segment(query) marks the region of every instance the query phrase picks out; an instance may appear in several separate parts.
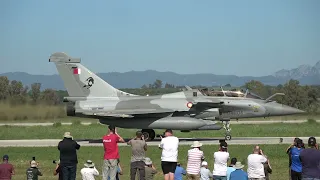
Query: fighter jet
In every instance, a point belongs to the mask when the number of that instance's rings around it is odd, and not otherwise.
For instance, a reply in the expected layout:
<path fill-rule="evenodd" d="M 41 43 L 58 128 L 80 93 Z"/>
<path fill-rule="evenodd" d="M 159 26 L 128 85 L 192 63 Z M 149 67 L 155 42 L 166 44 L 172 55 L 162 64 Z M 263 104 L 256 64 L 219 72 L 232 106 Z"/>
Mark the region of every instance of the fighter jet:
<path fill-rule="evenodd" d="M 82 65 L 80 58 L 73 58 L 62 52 L 56 52 L 51 55 L 49 61 L 55 63 L 58 72 L 63 81 L 68 93 L 69 97 L 64 97 L 64 101 L 68 102 L 67 109 L 67 115 L 72 116 L 99 119 L 100 124 L 113 125 L 117 127 L 124 128 L 141 129 L 144 135 L 147 140 L 153 140 L 156 136 L 154 129 L 171 129 L 186 132 L 201 130 L 220 130 L 222 127 L 216 124 L 215 120 L 219 120 L 223 122 L 223 127 L 226 131 L 225 140 L 231 140 L 231 136 L 230 119 L 252 118 L 298 114 L 305 112 L 298 109 L 280 104 L 271 100 L 276 94 L 266 99 L 255 98 L 220 96 L 222 97 L 207 96 L 203 95 L 199 90 L 190 90 L 167 94 L 152 96 L 140 96 L 122 91 L 112 86 Z"/>

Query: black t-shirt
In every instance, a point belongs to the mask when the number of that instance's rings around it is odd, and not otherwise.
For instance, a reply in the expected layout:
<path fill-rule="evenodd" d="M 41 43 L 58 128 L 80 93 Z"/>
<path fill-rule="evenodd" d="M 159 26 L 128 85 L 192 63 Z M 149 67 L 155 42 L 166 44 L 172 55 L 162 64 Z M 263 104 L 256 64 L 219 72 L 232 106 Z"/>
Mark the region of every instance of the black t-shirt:
<path fill-rule="evenodd" d="M 80 147 L 80 145 L 75 141 L 69 138 L 64 138 L 63 140 L 59 142 L 58 147 L 58 148 L 60 152 L 60 166 L 75 165 L 78 163 L 77 156 L 77 151 Z"/>

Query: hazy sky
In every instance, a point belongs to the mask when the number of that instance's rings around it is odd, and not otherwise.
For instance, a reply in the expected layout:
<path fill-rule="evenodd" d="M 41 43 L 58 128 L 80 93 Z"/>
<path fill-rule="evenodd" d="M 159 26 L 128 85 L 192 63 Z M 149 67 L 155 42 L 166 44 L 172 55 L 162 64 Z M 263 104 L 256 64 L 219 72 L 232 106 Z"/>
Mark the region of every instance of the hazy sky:
<path fill-rule="evenodd" d="M 287 69 L 294 68 L 302 64 L 314 65 L 320 58 L 320 0 L 235 0 L 231 1 L 215 0 L 167 0 L 159 1 L 141 0 L 121 1 L 91 0 L 0 0 L 0 73 L 15 71 L 21 71 L 33 74 L 57 74 L 55 66 L 47 61 L 51 53 L 58 51 L 63 51 L 74 57 L 82 57 L 82 63 L 94 72 L 124 72 L 133 70 L 137 71 L 151 69 L 161 71 L 171 71 L 179 73 L 205 73 L 261 76 L 271 74 L 283 68 Z"/>

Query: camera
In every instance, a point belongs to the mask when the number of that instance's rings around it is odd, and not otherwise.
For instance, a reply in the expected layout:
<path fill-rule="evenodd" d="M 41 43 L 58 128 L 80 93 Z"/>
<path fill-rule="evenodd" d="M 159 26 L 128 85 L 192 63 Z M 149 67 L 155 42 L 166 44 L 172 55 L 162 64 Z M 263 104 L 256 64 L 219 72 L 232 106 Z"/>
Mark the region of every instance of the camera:
<path fill-rule="evenodd" d="M 35 161 L 37 159 L 34 157 L 32 157 L 32 160 Z"/>
<path fill-rule="evenodd" d="M 54 163 L 52 164 L 57 164 L 59 162 L 56 160 L 51 161 Z"/>

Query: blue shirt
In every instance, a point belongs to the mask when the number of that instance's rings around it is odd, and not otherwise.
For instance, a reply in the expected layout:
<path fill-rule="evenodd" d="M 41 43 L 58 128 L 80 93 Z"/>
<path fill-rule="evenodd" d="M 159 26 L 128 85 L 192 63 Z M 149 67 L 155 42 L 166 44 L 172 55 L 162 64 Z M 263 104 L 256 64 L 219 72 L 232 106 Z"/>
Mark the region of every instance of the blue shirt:
<path fill-rule="evenodd" d="M 230 178 L 231 171 L 232 172 L 236 170 L 236 169 L 232 167 L 228 167 L 227 170 L 227 180 L 231 179 Z"/>
<path fill-rule="evenodd" d="M 244 171 L 240 169 L 236 169 L 235 171 L 231 172 L 230 176 L 230 180 L 248 180 L 248 174 Z"/>
<path fill-rule="evenodd" d="M 186 175 L 186 172 L 184 168 L 180 166 L 176 166 L 176 168 L 174 176 L 174 180 L 182 180 L 183 178 L 182 174 L 183 175 Z"/>
<path fill-rule="evenodd" d="M 293 147 L 290 151 L 291 159 L 292 161 L 291 165 L 291 169 L 296 172 L 302 172 L 302 165 L 299 157 L 300 155 L 301 150 L 302 152 L 302 148 L 298 149 L 297 147 Z"/>

